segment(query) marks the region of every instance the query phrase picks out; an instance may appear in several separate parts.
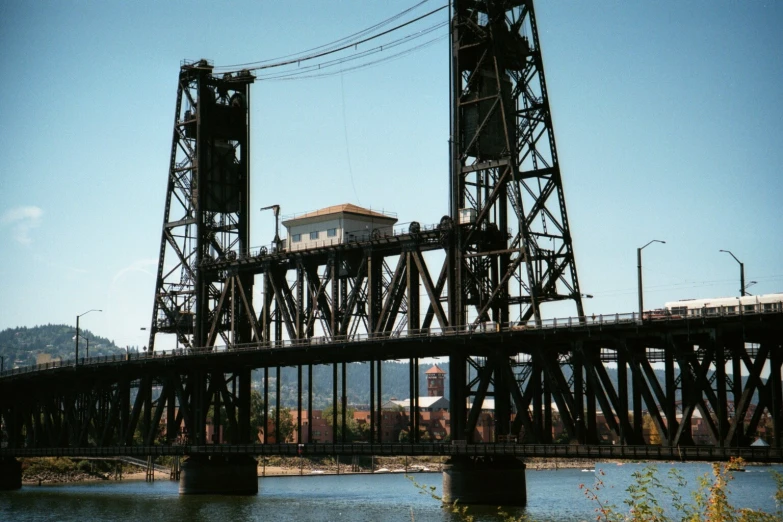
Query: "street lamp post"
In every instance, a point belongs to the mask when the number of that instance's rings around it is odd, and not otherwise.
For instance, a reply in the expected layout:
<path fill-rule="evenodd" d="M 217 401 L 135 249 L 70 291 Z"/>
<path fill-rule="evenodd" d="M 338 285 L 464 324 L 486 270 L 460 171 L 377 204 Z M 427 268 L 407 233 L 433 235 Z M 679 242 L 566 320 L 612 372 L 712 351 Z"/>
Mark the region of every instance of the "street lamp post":
<path fill-rule="evenodd" d="M 744 268 L 744 264 L 731 252 L 727 250 L 722 250 L 722 248 L 719 252 L 729 253 L 740 265 L 740 281 L 741 285 L 740 292 L 740 296 L 744 296 L 748 294 L 746 294 L 746 290 Z"/>
<path fill-rule="evenodd" d="M 642 257 L 641 253 L 643 249 L 653 243 L 660 243 L 665 244 L 665 241 L 659 240 L 652 240 L 643 246 L 637 249 L 637 257 L 638 279 L 638 290 L 639 312 L 639 318 L 641 322 L 643 319 L 643 297 L 642 262 Z"/>
<path fill-rule="evenodd" d="M 80 335 L 79 334 L 79 323 L 80 317 L 94 311 L 101 312 L 103 311 L 99 309 L 92 309 L 76 316 L 76 326 L 75 360 L 76 360 L 75 364 L 78 365 L 79 340 Z"/>
<path fill-rule="evenodd" d="M 260 211 L 269 210 L 269 209 L 273 210 L 274 215 L 275 219 L 275 236 L 273 241 L 274 243 L 275 251 L 278 251 L 280 249 L 279 226 L 279 219 L 280 205 L 276 204 L 260 208 Z"/>
<path fill-rule="evenodd" d="M 86 359 L 89 359 L 89 338 L 86 338 L 86 337 L 79 334 L 78 333 L 76 337 L 75 335 L 74 338 L 75 340 L 78 335 L 82 340 L 86 341 Z"/>

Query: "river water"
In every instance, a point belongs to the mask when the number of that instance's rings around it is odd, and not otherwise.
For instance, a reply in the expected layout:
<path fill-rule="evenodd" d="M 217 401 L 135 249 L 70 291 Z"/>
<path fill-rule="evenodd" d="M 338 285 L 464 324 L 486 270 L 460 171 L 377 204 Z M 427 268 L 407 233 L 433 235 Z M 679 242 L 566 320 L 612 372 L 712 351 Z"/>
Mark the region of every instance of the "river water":
<path fill-rule="evenodd" d="M 0 521 L 38 521 L 49 520 L 82 522 L 92 520 L 147 522 L 156 520 L 191 521 L 351 521 L 455 521 L 460 520 L 443 508 L 438 500 L 420 492 L 416 485 L 401 474 L 265 477 L 259 479 L 259 495 L 250 497 L 179 496 L 177 483 L 168 481 L 149 483 L 138 481 L 85 483 L 43 486 L 24 486 L 20 491 L 0 492 Z M 568 521 L 595 520 L 595 503 L 586 499 L 580 484 L 593 486 L 597 473 L 575 469 L 540 470 L 527 469 L 528 506 L 524 509 L 506 509 L 515 516 L 525 513 L 535 520 Z M 749 467 L 746 473 L 737 473 L 730 485 L 730 499 L 735 506 L 775 511 L 775 484 L 771 471 L 783 472 L 783 466 L 769 467 Z M 602 478 L 607 487 L 598 493 L 605 500 L 624 509 L 625 490 L 632 481 L 632 473 L 642 469 L 642 464 L 602 464 L 595 467 L 605 472 Z M 708 464 L 676 464 L 689 483 L 683 496 L 696 485 L 698 476 L 711 471 Z M 436 486 L 436 494 L 440 494 L 441 477 L 440 473 L 418 473 L 411 475 L 421 486 Z M 470 507 L 476 522 L 501 520 L 495 507 Z M 666 482 L 666 472 L 674 465 L 660 464 L 658 476 Z M 666 497 L 659 496 L 661 504 L 667 505 Z"/>

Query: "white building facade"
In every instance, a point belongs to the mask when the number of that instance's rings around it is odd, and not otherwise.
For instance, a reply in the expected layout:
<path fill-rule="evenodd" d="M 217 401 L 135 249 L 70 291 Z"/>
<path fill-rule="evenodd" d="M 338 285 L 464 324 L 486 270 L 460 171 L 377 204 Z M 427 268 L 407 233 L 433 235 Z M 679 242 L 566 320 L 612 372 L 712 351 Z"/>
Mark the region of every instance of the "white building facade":
<path fill-rule="evenodd" d="M 285 219 L 282 223 L 287 229 L 287 237 L 285 243 L 287 251 L 294 251 L 340 244 L 356 241 L 368 240 L 374 237 L 380 237 L 393 235 L 393 225 L 397 222 L 397 218 L 393 214 L 371 210 L 351 204 L 343 204 L 333 206 Z"/>

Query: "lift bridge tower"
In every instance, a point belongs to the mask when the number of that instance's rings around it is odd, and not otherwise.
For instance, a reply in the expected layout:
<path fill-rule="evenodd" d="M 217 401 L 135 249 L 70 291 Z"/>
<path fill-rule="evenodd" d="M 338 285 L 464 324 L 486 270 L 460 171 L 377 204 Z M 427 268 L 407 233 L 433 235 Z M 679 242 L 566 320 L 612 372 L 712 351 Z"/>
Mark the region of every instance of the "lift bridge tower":
<path fill-rule="evenodd" d="M 249 88 L 255 79 L 248 71 L 242 71 L 216 76 L 209 61 L 201 60 L 182 64 L 179 75 L 176 108 L 152 319 L 148 346 L 152 352 L 157 333 L 175 334 L 180 346 L 188 348 L 211 345 L 207 340 L 221 335 L 226 343 L 250 342 L 250 326 L 245 314 L 237 313 L 238 321 L 212 320 L 226 280 L 212 276 L 199 268 L 219 257 L 234 258 L 247 251 L 249 231 Z M 251 299 L 251 295 L 237 296 L 234 306 Z M 242 288 L 252 290 L 252 279 L 245 282 Z"/>
<path fill-rule="evenodd" d="M 583 314 L 572 244 L 532 1 L 493 0 L 475 1 L 455 0 L 452 24 L 452 119 L 451 218 L 458 223 L 453 278 L 454 305 L 452 324 L 466 324 L 468 305 L 474 309 L 472 321 L 540 320 L 542 302 L 568 300 L 575 304 L 578 316 Z"/>
<path fill-rule="evenodd" d="M 455 225 L 450 247 L 449 288 L 449 323 L 458 327 L 485 322 L 540 321 L 543 302 L 571 301 L 578 316 L 584 315 L 565 203 L 536 22 L 532 0 L 454 0 L 451 24 L 451 126 L 450 217 Z M 500 435 L 518 432 L 510 429 L 506 412 L 510 414 L 509 393 L 516 385 L 507 356 L 499 355 L 496 361 L 488 360 L 476 369 L 485 392 L 491 383 L 499 420 L 497 430 Z M 456 374 L 474 363 L 470 358 L 455 356 L 450 359 L 451 404 L 463 404 L 471 394 L 478 400 L 483 396 L 465 388 L 466 376 Z M 452 412 L 452 433 L 467 433 L 481 407 L 477 404 L 466 416 Z"/>

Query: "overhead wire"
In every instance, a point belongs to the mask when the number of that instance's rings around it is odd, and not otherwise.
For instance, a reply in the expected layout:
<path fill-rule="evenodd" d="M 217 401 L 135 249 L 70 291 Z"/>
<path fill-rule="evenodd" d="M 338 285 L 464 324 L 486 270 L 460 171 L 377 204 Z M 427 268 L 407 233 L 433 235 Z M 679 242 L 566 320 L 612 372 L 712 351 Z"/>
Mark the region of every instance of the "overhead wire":
<path fill-rule="evenodd" d="M 659 292 L 669 290 L 692 289 L 724 285 L 736 282 L 736 279 L 723 279 L 719 280 L 693 281 L 686 281 L 678 283 L 645 286 L 645 292 Z M 594 297 L 608 297 L 634 294 L 638 292 L 638 288 L 633 288 L 628 287 L 602 292 L 593 292 Z M 783 279 L 783 275 L 776 275 L 756 277 L 758 283 L 773 283 Z"/>
<path fill-rule="evenodd" d="M 370 62 L 359 64 L 353 67 L 345 68 L 340 70 L 323 73 L 295 76 L 291 77 L 267 78 L 267 80 L 275 81 L 294 80 L 322 78 L 366 68 L 367 68 L 403 57 L 422 49 L 430 46 L 440 40 L 443 40 L 448 35 L 442 35 L 408 49 L 404 50 L 392 55 L 386 56 Z"/>
<path fill-rule="evenodd" d="M 347 56 L 317 63 L 291 70 L 256 75 L 257 80 L 283 79 L 288 77 L 301 75 L 303 76 L 310 72 L 324 69 L 340 65 L 395 48 L 427 35 L 449 24 L 447 22 L 442 22 L 423 29 L 415 33 L 411 33 L 395 40 L 375 47 L 357 52 Z M 416 46 L 411 49 L 417 50 L 422 46 Z M 445 34 L 435 39 L 440 39 L 446 36 Z"/>
<path fill-rule="evenodd" d="M 330 48 L 328 44 L 313 49 L 325 49 L 319 52 L 314 52 L 309 54 L 297 53 L 278 61 L 262 61 L 249 63 L 250 67 L 241 67 L 244 71 L 258 71 L 287 66 L 296 64 L 298 67 L 303 62 L 310 61 L 343 51 L 352 47 L 356 48 L 360 45 L 387 35 L 399 30 L 435 14 L 449 6 L 445 5 L 381 32 L 357 40 L 351 37 L 347 37 L 337 41 L 343 44 Z M 379 52 L 386 48 L 393 47 L 410 40 L 418 38 L 438 28 L 445 26 L 449 22 L 444 22 L 377 47 L 367 51 L 362 51 L 348 57 L 327 62 L 336 64 L 353 59 L 357 59 L 375 52 Z M 242 66 L 240 63 L 235 66 L 220 66 L 214 68 L 226 72 L 231 72 L 224 70 Z M 367 35 L 370 28 L 354 34 Z M 372 28 L 384 27 L 384 21 L 376 25 Z M 398 15 L 396 19 L 414 8 L 411 8 Z M 268 76 L 260 75 L 258 79 L 268 79 Z M 306 66 L 318 68 L 319 64 Z M 311 69 L 299 69 L 305 72 Z M 425 2 L 420 2 L 416 7 Z"/>
<path fill-rule="evenodd" d="M 242 68 L 282 61 L 297 56 L 302 55 L 306 56 L 309 53 L 336 46 L 346 43 L 350 43 L 361 37 L 389 24 L 430 1 L 431 0 L 423 0 L 413 6 L 393 16 L 350 35 L 306 50 L 274 58 L 259 61 L 219 66 L 214 67 L 219 70 Z"/>

